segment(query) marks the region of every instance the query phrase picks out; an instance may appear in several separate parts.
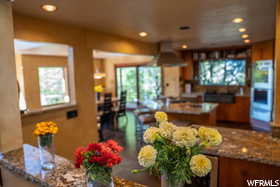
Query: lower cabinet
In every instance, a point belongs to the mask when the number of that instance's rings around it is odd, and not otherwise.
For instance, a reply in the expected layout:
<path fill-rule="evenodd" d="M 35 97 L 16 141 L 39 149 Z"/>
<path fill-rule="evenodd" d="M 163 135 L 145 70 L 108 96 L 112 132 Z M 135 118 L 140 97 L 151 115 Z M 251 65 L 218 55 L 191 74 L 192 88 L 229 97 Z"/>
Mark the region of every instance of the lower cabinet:
<path fill-rule="evenodd" d="M 246 180 L 272 180 L 269 182 L 275 182 L 276 180 L 280 180 L 280 167 L 275 166 L 267 164 L 263 164 L 261 163 L 248 161 L 239 159 L 235 159 L 220 157 L 219 160 L 219 187 L 247 187 L 249 186 L 247 182 L 249 182 Z"/>
<path fill-rule="evenodd" d="M 227 121 L 241 123 L 250 123 L 250 97 L 248 96 L 235 96 L 235 103 L 231 104 L 221 103 L 220 102 L 217 111 L 217 120 L 220 121 Z"/>

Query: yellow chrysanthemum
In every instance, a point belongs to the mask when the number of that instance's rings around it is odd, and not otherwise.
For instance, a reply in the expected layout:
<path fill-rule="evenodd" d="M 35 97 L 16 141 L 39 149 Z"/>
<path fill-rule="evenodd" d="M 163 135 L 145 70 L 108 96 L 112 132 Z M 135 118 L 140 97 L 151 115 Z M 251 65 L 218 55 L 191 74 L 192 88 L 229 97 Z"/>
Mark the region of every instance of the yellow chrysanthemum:
<path fill-rule="evenodd" d="M 177 127 L 174 133 L 173 134 L 173 138 L 172 140 L 177 146 L 182 147 L 191 147 L 195 145 L 198 141 L 197 135 L 197 131 L 195 129 L 188 127 Z"/>
<path fill-rule="evenodd" d="M 216 129 L 204 127 L 200 127 L 198 131 L 198 134 L 203 144 L 205 144 L 207 146 L 216 146 L 221 144 L 222 142 L 222 137 L 221 135 Z"/>
<path fill-rule="evenodd" d="M 41 122 L 36 124 L 36 127 L 34 131 L 34 134 L 38 136 L 48 134 L 56 134 L 58 132 L 58 128 L 56 124 L 55 123 L 50 121 L 51 122 Z"/>
<path fill-rule="evenodd" d="M 143 139 L 144 137 L 144 142 L 147 143 L 154 143 L 154 141 L 158 138 L 160 133 L 160 129 L 155 127 L 151 127 L 147 129 L 144 134 Z"/>
<path fill-rule="evenodd" d="M 204 155 L 200 154 L 193 156 L 190 161 L 190 168 L 193 173 L 198 176 L 201 177 L 205 176 L 211 171 L 212 167 L 211 161 Z"/>
<path fill-rule="evenodd" d="M 138 161 L 140 165 L 146 168 L 152 166 L 154 164 L 155 164 L 156 159 L 157 155 L 157 151 L 153 146 L 149 145 L 142 147 L 138 155 Z"/>
<path fill-rule="evenodd" d="M 167 122 L 161 122 L 159 126 L 160 131 L 160 135 L 163 137 L 168 138 L 166 139 L 171 139 L 174 131 L 175 131 L 176 127 L 173 123 Z"/>
<path fill-rule="evenodd" d="M 160 111 L 156 112 L 154 116 L 157 122 L 162 123 L 160 122 L 164 122 L 168 120 L 168 117 L 166 113 L 165 112 L 161 112 Z"/>

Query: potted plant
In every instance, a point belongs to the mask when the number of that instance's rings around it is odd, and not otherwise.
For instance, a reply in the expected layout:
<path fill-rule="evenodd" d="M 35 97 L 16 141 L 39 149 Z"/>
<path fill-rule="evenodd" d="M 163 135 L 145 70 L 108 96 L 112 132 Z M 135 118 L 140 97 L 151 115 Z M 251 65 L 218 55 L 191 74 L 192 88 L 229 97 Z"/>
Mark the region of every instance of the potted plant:
<path fill-rule="evenodd" d="M 118 143 L 113 140 L 107 140 L 109 141 L 98 143 L 92 143 L 85 147 L 80 147 L 76 149 L 75 156 L 76 159 L 75 164 L 76 168 L 80 168 L 81 166 L 86 169 L 87 183 L 87 187 L 97 187 L 106 186 L 110 187 L 114 186 L 112 179 L 112 167 L 120 163 L 122 159 L 119 154 L 123 149 Z"/>
<path fill-rule="evenodd" d="M 142 147 L 138 155 L 138 162 L 145 169 L 135 170 L 131 172 L 136 173 L 147 170 L 158 172 L 162 177 L 162 186 L 175 187 L 182 186 L 186 183 L 191 183 L 193 177 L 204 177 L 211 171 L 212 167 L 211 162 L 205 155 L 201 154 L 203 148 L 211 146 L 218 146 L 222 141 L 222 137 L 216 129 L 204 127 L 197 129 L 189 127 L 178 127 L 167 121 L 167 115 L 162 112 L 156 112 L 155 117 L 159 125 L 158 127 L 151 127 L 146 130 L 144 134 L 144 140 L 148 145 Z"/>
<path fill-rule="evenodd" d="M 34 134 L 37 135 L 38 139 L 38 143 L 40 156 L 40 160 L 42 169 L 47 169 L 45 170 L 52 169 L 55 167 L 54 142 L 54 135 L 58 132 L 58 128 L 57 124 L 51 121 L 48 122 L 40 122 L 36 124 L 36 127 L 34 131 Z"/>

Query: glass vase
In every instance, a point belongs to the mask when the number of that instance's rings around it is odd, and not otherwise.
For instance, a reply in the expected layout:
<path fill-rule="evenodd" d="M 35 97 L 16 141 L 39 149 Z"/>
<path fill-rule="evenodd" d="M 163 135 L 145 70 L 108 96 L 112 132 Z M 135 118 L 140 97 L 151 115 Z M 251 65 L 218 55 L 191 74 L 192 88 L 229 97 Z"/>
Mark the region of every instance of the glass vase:
<path fill-rule="evenodd" d="M 87 187 L 114 187 L 114 184 L 112 178 L 111 176 L 111 180 L 106 183 L 100 181 L 96 179 L 92 179 L 90 176 L 90 174 L 87 174 L 86 181 L 87 179 L 86 183 L 87 181 Z"/>
<path fill-rule="evenodd" d="M 179 182 L 175 182 L 169 179 L 171 178 L 167 175 L 169 174 L 167 174 L 166 173 L 162 175 L 161 178 L 161 187 L 184 187 L 184 183 L 185 184 L 183 181 Z"/>
<path fill-rule="evenodd" d="M 47 170 L 51 170 L 55 168 L 55 163 L 54 146 L 54 138 L 53 134 L 45 134 L 47 135 L 42 135 L 38 136 L 38 142 L 39 148 L 40 160 L 41 168 Z"/>

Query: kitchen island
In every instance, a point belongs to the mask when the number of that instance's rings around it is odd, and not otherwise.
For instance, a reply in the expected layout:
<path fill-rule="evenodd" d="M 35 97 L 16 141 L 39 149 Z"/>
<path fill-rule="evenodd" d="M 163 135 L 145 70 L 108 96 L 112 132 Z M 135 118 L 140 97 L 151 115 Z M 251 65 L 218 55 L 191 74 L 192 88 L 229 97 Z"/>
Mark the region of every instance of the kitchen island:
<path fill-rule="evenodd" d="M 216 118 L 217 120 L 216 112 L 218 105 L 219 104 L 213 103 L 204 103 L 206 102 L 201 103 L 181 102 L 166 104 L 161 103 L 161 102 L 150 101 L 143 104 L 152 110 L 157 111 L 162 111 L 168 114 L 169 121 L 178 121 L 185 122 L 191 124 L 195 123 L 196 124 L 215 126 L 216 124 Z"/>

